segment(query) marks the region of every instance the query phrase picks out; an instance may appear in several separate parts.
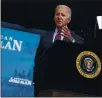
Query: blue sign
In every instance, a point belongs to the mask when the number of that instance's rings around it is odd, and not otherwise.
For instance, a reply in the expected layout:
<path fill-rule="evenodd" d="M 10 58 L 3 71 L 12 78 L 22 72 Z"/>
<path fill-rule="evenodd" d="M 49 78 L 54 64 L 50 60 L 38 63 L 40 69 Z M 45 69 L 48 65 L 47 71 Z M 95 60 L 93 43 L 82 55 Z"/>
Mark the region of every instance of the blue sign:
<path fill-rule="evenodd" d="M 34 34 L 27 32 L 20 31 L 12 29 L 6 28 L 1 28 L 1 61 L 1 93 L 2 97 L 7 97 L 5 96 L 12 97 L 28 97 L 26 96 L 32 97 L 34 96 L 33 75 L 34 60 L 37 48 L 39 43 L 40 37 L 40 35 L 36 34 Z"/>

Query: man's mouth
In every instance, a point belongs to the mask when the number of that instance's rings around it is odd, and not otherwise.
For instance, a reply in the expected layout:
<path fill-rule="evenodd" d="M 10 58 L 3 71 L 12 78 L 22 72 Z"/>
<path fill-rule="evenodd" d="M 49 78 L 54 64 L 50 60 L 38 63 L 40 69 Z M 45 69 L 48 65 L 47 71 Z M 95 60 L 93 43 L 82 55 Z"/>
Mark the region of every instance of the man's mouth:
<path fill-rule="evenodd" d="M 58 21 L 56 22 L 61 23 L 63 21 Z"/>
<path fill-rule="evenodd" d="M 63 22 L 61 21 L 57 21 L 58 24 L 61 24 Z"/>

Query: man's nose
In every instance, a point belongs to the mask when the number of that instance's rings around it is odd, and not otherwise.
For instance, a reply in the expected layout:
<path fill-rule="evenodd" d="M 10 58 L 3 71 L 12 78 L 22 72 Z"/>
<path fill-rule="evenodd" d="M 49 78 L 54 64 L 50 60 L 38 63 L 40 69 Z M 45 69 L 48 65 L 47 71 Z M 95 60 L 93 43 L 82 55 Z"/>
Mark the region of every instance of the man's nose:
<path fill-rule="evenodd" d="M 61 14 L 59 14 L 58 17 L 59 19 L 62 18 Z"/>

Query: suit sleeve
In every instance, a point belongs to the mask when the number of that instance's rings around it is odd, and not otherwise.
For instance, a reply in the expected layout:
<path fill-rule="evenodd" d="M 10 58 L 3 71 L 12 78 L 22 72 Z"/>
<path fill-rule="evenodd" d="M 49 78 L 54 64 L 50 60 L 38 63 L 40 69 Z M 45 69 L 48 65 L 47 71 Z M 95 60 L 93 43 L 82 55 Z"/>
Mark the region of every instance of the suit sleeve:
<path fill-rule="evenodd" d="M 74 38 L 76 43 L 80 44 L 84 44 L 84 38 L 83 38 L 75 33 L 75 32 L 72 31 L 72 35 Z"/>

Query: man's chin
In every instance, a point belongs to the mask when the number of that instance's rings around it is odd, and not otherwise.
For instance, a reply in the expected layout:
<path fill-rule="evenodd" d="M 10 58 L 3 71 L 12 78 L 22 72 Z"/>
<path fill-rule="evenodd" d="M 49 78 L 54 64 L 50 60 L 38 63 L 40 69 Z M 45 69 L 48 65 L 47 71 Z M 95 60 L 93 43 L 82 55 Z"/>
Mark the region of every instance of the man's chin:
<path fill-rule="evenodd" d="M 61 25 L 57 25 L 57 28 L 61 28 L 63 26 Z"/>

